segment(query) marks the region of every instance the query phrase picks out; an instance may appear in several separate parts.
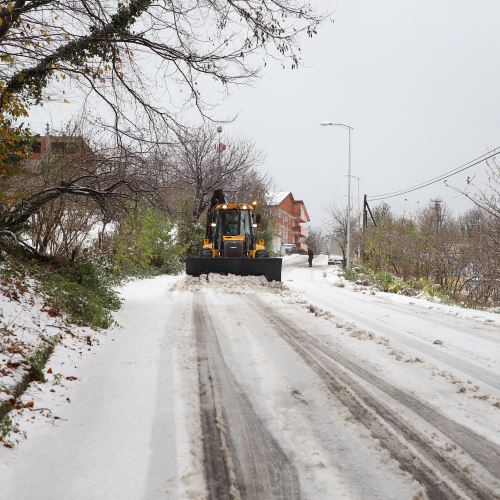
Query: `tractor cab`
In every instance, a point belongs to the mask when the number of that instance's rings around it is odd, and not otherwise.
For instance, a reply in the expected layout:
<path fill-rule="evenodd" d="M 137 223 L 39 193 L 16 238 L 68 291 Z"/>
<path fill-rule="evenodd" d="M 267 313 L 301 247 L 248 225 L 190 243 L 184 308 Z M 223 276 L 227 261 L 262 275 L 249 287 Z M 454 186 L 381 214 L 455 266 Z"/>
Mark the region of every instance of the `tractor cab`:
<path fill-rule="evenodd" d="M 215 207 L 211 214 L 207 238 L 211 244 L 215 255 L 220 255 L 228 257 L 238 257 L 249 256 L 251 252 L 256 250 L 256 238 L 257 216 L 252 205 L 223 204 Z"/>

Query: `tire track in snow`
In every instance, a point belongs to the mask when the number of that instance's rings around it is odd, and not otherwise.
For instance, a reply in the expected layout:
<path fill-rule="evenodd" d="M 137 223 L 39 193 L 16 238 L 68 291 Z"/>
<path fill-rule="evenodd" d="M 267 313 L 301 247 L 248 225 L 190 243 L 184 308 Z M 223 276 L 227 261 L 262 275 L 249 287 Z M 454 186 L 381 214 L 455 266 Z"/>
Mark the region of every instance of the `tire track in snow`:
<path fill-rule="evenodd" d="M 419 320 L 427 322 L 431 327 L 437 324 L 448 329 L 452 329 L 467 337 L 481 339 L 496 344 L 500 344 L 500 331 L 497 324 L 478 322 L 480 321 L 470 318 L 457 316 L 451 313 L 444 312 L 438 309 L 424 309 L 424 305 L 418 305 L 410 304 L 406 307 L 412 307 L 410 315 L 417 316 Z M 383 307 L 391 310 L 399 314 L 403 314 L 406 312 L 400 305 L 380 300 L 376 302 Z M 464 327 L 464 323 L 468 323 L 468 327 Z"/>
<path fill-rule="evenodd" d="M 372 331 L 389 337 L 391 341 L 396 341 L 417 352 L 433 360 L 444 364 L 451 369 L 460 371 L 469 377 L 473 377 L 482 382 L 500 391 L 500 379 L 496 373 L 484 367 L 449 352 L 444 351 L 437 348 L 423 339 L 410 333 L 403 333 L 385 322 L 375 319 L 370 319 L 367 315 L 356 313 L 343 306 L 338 303 L 332 304 L 325 303 L 323 299 L 312 298 L 308 293 L 308 300 L 315 305 L 326 310 L 330 311 L 337 316 L 355 322 L 359 326 L 370 329 Z M 318 288 L 329 288 L 329 285 L 321 284 Z M 321 289 L 317 291 L 321 294 Z"/>
<path fill-rule="evenodd" d="M 387 324 L 382 325 L 381 321 L 373 321 L 364 316 L 352 314 L 346 310 L 342 310 L 344 317 L 350 317 L 359 324 L 365 325 L 372 330 L 379 333 L 384 333 L 380 327 L 390 332 L 389 336 L 386 332 L 385 334 L 392 341 L 396 340 L 419 353 L 437 361 L 443 363 L 453 370 L 457 370 L 486 384 L 500 391 L 500 379 L 497 374 L 487 369 L 454 354 L 442 350 L 438 350 L 434 345 L 428 344 L 425 340 L 415 336 L 410 337 L 408 334 L 400 332 Z"/>
<path fill-rule="evenodd" d="M 198 367 L 201 421 L 202 429 L 205 472 L 207 487 L 210 499 L 218 499 L 225 500 L 231 498 L 230 490 L 231 492 L 230 476 L 223 450 L 224 446 L 218 423 L 216 407 L 216 397 L 212 381 L 209 363 L 209 356 L 207 343 L 201 338 L 202 332 L 197 326 L 196 331 L 198 355 Z"/>
<path fill-rule="evenodd" d="M 292 500 L 301 498 L 298 472 L 255 412 L 248 398 L 226 365 L 217 337 L 216 329 L 204 300 L 203 295 L 199 293 L 194 296 L 193 311 L 197 342 L 201 408 L 207 483 L 210 498 L 216 500 L 230 498 L 243 498 L 251 500 L 274 499 Z"/>
<path fill-rule="evenodd" d="M 429 499 L 451 499 L 460 498 L 460 493 L 464 493 L 470 497 L 488 500 L 499 497 L 498 490 L 477 482 L 443 456 L 417 431 L 404 421 L 345 373 L 339 365 L 355 374 L 404 405 L 445 434 L 458 444 L 472 457 L 490 472 L 496 479 L 500 479 L 500 451 L 497 446 L 470 430 L 446 418 L 427 405 L 391 385 L 334 351 L 324 344 L 298 329 L 268 305 L 264 304 L 260 297 L 254 295 L 249 301 L 272 323 L 278 333 L 324 382 L 328 388 L 381 443 L 400 464 L 401 468 L 409 472 L 426 488 Z M 384 425 L 377 417 L 383 418 Z"/>

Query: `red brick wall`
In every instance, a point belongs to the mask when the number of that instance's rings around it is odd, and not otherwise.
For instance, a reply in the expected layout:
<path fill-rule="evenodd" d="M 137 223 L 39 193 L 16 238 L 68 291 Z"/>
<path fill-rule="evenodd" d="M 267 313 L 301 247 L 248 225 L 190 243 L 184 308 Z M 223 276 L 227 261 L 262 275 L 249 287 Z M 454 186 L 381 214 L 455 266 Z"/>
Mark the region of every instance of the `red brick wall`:
<path fill-rule="evenodd" d="M 295 243 L 297 247 L 307 251 L 307 247 L 304 243 L 300 241 L 301 234 L 293 234 L 294 230 L 299 223 L 297 219 L 300 217 L 300 207 L 303 202 L 296 203 L 293 198 L 293 194 L 289 194 L 277 207 L 277 229 L 278 235 L 282 237 L 282 243 Z M 285 214 L 289 215 L 287 218 Z"/>
<path fill-rule="evenodd" d="M 38 160 L 43 156 L 45 155 L 47 148 L 46 142 L 46 138 L 44 137 L 38 137 L 40 138 L 36 138 L 35 142 L 38 142 L 40 145 L 40 151 L 38 152 L 35 151 L 31 153 L 30 158 L 30 160 Z"/>
<path fill-rule="evenodd" d="M 33 151 L 30 156 L 29 160 L 40 160 L 45 155 L 50 152 L 54 154 L 75 154 L 90 153 L 91 151 L 88 145 L 87 145 L 82 137 L 39 136 L 33 141 L 39 144 L 39 151 Z"/>
<path fill-rule="evenodd" d="M 278 206 L 278 208 L 284 211 L 293 216 L 293 198 L 291 194 L 289 194 Z"/>

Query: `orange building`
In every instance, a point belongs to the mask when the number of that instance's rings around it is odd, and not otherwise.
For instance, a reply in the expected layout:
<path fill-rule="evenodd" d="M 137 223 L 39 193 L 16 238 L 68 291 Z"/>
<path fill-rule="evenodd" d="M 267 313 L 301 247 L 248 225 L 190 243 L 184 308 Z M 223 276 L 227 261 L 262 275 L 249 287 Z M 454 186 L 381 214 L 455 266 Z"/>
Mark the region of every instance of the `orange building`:
<path fill-rule="evenodd" d="M 274 231 L 273 246 L 273 250 L 278 253 L 281 249 L 281 245 L 288 243 L 294 243 L 299 251 L 307 252 L 306 239 L 308 235 L 308 230 L 303 224 L 310 220 L 305 204 L 302 200 L 295 200 L 292 193 L 288 191 L 286 192 L 269 193 L 269 205 L 275 211 L 276 221 L 276 225 Z"/>

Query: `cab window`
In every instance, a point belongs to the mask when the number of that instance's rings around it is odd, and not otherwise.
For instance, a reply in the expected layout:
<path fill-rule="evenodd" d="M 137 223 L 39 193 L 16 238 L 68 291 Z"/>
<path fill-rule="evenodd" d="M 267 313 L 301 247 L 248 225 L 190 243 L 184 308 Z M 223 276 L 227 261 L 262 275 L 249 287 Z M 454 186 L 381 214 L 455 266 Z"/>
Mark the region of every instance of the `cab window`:
<path fill-rule="evenodd" d="M 223 234 L 229 236 L 235 236 L 239 235 L 239 210 L 229 210 L 224 212 L 224 229 Z"/>
<path fill-rule="evenodd" d="M 252 233 L 251 224 L 252 223 L 250 213 L 249 211 L 242 211 L 241 214 L 241 222 L 240 226 L 241 228 L 241 232 L 240 234 L 249 236 L 250 237 Z"/>

